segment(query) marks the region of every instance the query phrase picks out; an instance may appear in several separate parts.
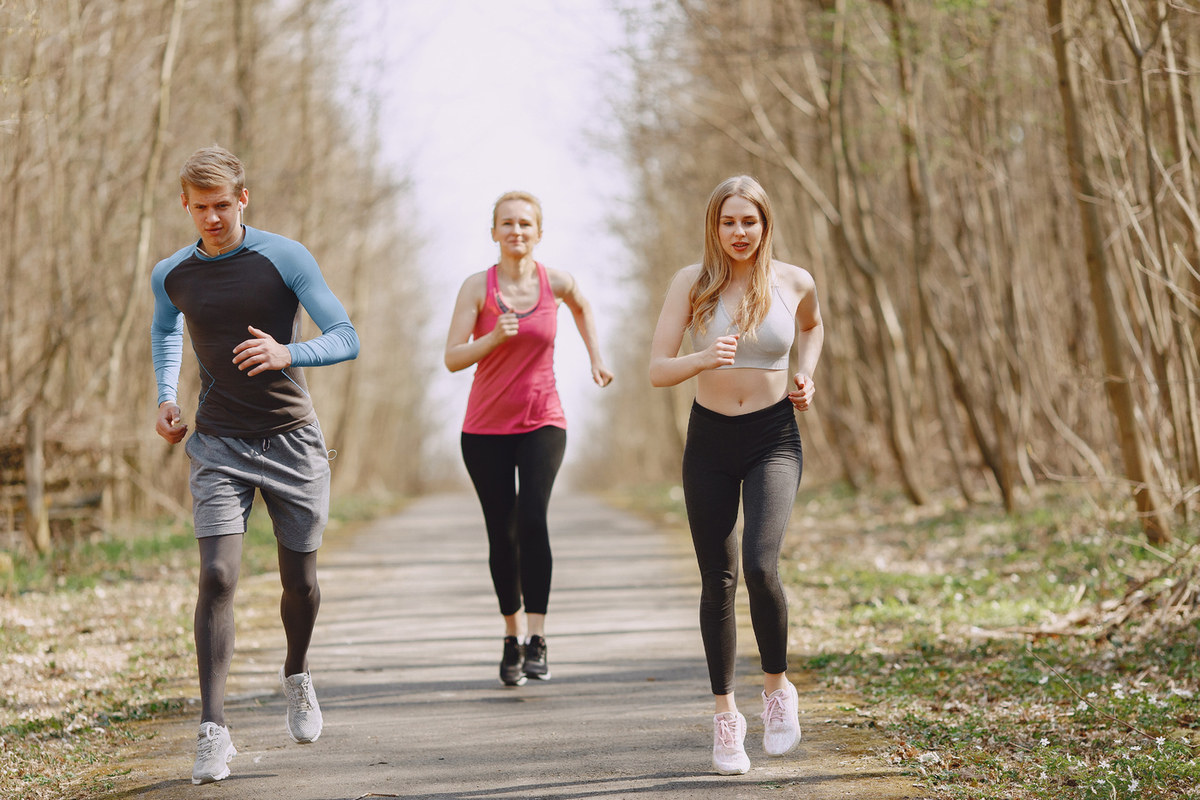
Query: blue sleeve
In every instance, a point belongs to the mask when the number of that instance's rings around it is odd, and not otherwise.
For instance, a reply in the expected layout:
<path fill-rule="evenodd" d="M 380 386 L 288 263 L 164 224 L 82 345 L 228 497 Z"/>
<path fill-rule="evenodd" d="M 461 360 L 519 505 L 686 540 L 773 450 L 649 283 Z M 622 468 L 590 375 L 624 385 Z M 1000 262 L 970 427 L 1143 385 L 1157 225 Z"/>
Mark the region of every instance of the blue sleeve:
<path fill-rule="evenodd" d="M 165 289 L 165 276 L 176 263 L 174 259 L 158 263 L 152 273 L 151 279 L 154 298 L 154 311 L 151 326 L 151 344 L 152 356 L 158 388 L 158 403 L 177 400 L 177 389 L 182 359 L 183 331 L 184 320 L 182 314 L 169 298 Z"/>
<path fill-rule="evenodd" d="M 305 310 L 322 332 L 321 336 L 305 341 L 288 344 L 293 366 L 308 367 L 328 365 L 356 358 L 360 347 L 359 338 L 343 306 L 327 285 L 313 256 L 300 243 L 290 242 L 286 260 L 275 262 L 286 283 L 296 295 Z"/>

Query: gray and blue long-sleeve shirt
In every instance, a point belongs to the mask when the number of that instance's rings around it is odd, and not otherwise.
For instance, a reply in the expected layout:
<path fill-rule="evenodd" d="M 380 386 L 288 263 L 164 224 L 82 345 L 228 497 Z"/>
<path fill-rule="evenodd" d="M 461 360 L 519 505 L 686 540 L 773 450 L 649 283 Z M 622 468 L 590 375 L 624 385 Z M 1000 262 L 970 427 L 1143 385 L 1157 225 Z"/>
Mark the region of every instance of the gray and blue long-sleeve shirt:
<path fill-rule="evenodd" d="M 205 434 L 237 438 L 260 438 L 293 431 L 317 420 L 301 368 L 331 364 L 357 357 L 360 340 L 345 310 L 326 283 L 313 256 L 298 242 L 244 225 L 245 237 L 237 249 L 217 257 L 207 256 L 198 242 L 157 263 L 151 276 L 155 302 L 151 333 L 152 354 L 158 386 L 158 401 L 175 400 L 182 359 L 183 325 L 185 321 L 199 365 L 201 387 L 195 417 L 195 429 Z M 252 377 L 233 364 L 235 346 L 251 337 L 250 325 L 266 332 L 290 350 L 292 364 L 284 370 L 266 370 Z M 309 341 L 299 341 L 302 306 L 323 333 Z"/>

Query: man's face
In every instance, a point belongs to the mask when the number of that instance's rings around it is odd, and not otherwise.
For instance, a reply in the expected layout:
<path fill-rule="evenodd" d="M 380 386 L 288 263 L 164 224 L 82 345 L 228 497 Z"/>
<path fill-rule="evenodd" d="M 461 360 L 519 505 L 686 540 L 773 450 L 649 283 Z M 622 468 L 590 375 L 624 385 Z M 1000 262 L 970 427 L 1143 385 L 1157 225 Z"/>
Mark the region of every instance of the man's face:
<path fill-rule="evenodd" d="M 236 243 L 241 235 L 241 218 L 243 209 L 248 202 L 248 190 L 243 188 L 239 194 L 232 186 L 203 189 L 194 187 L 180 194 L 183 204 L 190 214 L 201 237 L 205 252 L 212 256 L 218 255 Z"/>

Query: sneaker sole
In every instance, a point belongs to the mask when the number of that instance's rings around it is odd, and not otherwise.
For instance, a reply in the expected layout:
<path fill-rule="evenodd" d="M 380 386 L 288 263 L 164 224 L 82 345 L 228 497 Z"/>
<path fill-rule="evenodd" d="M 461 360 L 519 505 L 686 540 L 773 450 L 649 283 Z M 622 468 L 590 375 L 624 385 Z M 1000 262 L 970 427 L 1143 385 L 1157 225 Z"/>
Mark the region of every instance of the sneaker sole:
<path fill-rule="evenodd" d="M 301 744 L 307 744 L 315 742 L 320 738 L 321 732 L 318 732 L 318 734 L 310 739 L 302 739 L 295 737 L 285 719 L 285 729 L 294 743 Z"/>
<path fill-rule="evenodd" d="M 230 775 L 230 770 L 227 766 L 222 773 L 213 777 L 205 779 L 198 779 L 194 777 L 192 779 L 192 785 L 202 785 L 217 782 L 222 780 Z"/>
<path fill-rule="evenodd" d="M 551 673 L 548 672 L 543 674 L 534 674 L 526 673 L 526 677 L 531 680 L 544 681 L 549 681 L 551 678 Z"/>
<path fill-rule="evenodd" d="M 526 683 L 527 677 L 523 675 L 520 678 L 514 681 L 507 681 L 503 679 L 500 679 L 500 683 L 505 686 L 515 687 L 524 685 Z"/>
<path fill-rule="evenodd" d="M 772 752 L 765 749 L 764 750 L 769 757 L 776 758 L 784 756 L 796 750 L 800 742 L 800 737 L 797 737 L 794 743 L 786 749 L 780 752 Z"/>
<path fill-rule="evenodd" d="M 192 785 L 203 785 L 218 782 L 224 779 L 230 775 L 230 769 L 227 762 L 238 753 L 234 748 L 232 753 L 228 753 L 226 759 L 226 763 L 222 772 L 214 776 L 203 778 L 197 778 L 193 776 L 192 781 Z"/>
<path fill-rule="evenodd" d="M 749 768 L 742 769 L 722 770 L 714 764 L 714 768 L 717 773 L 725 776 L 746 774 L 749 770 Z"/>

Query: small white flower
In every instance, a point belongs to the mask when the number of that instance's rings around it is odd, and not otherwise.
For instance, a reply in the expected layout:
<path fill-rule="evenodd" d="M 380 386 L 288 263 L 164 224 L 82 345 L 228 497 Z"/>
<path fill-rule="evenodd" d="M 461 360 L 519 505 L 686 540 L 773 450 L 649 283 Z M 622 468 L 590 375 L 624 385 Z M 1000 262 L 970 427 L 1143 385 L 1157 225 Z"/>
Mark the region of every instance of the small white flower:
<path fill-rule="evenodd" d="M 1155 740 L 1156 745 L 1160 747 L 1165 744 L 1166 739 L 1164 738 L 1166 737 L 1157 737 Z"/>
<path fill-rule="evenodd" d="M 1126 696 L 1123 691 L 1117 690 L 1114 694 L 1115 699 L 1125 699 Z"/>
<path fill-rule="evenodd" d="M 1040 774 L 1039 779 L 1043 781 L 1044 781 L 1048 780 L 1048 776 L 1046 772 L 1044 771 Z"/>
<path fill-rule="evenodd" d="M 1141 750 L 1141 747 L 1138 745 L 1134 745 L 1129 749 L 1136 752 Z"/>
<path fill-rule="evenodd" d="M 1048 682 L 1049 678 L 1048 676 L 1042 676 L 1039 681 L 1039 685 L 1044 685 Z"/>
<path fill-rule="evenodd" d="M 1129 791 L 1136 791 L 1139 785 L 1139 781 L 1136 779 L 1131 779 L 1129 786 Z"/>
<path fill-rule="evenodd" d="M 1087 710 L 1088 706 L 1087 703 L 1081 700 L 1077 706 L 1077 710 L 1082 711 L 1080 712 Z"/>
<path fill-rule="evenodd" d="M 1086 695 L 1087 699 L 1096 699 L 1098 695 L 1094 692 L 1090 692 Z"/>
<path fill-rule="evenodd" d="M 1048 746 L 1050 742 L 1049 742 L 1048 738 L 1043 737 L 1039 742 L 1039 745 L 1043 747 Z"/>
<path fill-rule="evenodd" d="M 940 763 L 941 760 L 939 755 L 935 752 L 927 752 L 922 754 L 918 757 L 918 761 L 923 764 L 929 764 Z"/>

